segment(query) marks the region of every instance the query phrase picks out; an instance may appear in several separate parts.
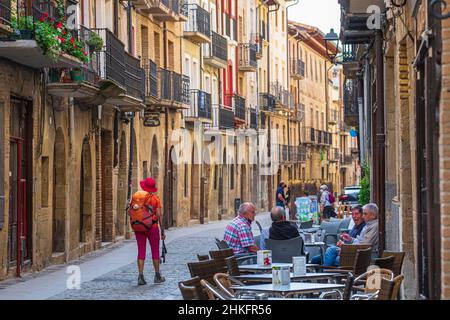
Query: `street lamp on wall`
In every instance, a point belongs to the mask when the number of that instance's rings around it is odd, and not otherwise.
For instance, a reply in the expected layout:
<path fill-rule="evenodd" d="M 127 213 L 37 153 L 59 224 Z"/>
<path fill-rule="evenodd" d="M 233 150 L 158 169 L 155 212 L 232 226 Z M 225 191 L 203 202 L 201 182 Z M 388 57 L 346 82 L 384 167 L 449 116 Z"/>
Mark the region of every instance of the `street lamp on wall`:
<path fill-rule="evenodd" d="M 335 29 L 331 28 L 329 33 L 325 35 L 324 39 L 325 43 L 325 46 L 327 55 L 334 64 L 339 51 L 339 42 L 340 40 L 338 34 L 333 30 Z"/>

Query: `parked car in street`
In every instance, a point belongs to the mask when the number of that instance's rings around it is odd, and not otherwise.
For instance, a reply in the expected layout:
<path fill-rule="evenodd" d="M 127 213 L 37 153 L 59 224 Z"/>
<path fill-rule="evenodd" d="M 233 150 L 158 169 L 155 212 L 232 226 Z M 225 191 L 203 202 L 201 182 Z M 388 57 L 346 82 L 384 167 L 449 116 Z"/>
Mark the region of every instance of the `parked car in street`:
<path fill-rule="evenodd" d="M 352 204 L 358 204 L 359 200 L 359 194 L 361 190 L 361 187 L 359 186 L 349 186 L 351 187 L 347 187 L 344 189 L 344 193 L 340 196 L 339 195 L 339 200 L 341 203 Z"/>

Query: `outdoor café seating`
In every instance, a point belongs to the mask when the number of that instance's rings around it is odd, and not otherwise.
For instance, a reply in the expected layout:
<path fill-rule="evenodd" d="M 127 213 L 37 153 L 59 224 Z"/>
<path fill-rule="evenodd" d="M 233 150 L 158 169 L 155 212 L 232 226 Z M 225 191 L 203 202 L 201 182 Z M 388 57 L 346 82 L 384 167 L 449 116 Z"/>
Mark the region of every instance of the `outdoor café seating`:
<path fill-rule="evenodd" d="M 301 236 L 293 239 L 284 240 L 280 240 L 266 239 L 266 245 L 267 249 L 272 251 L 272 261 L 276 263 L 291 263 L 293 257 L 300 256 L 306 256 L 304 248 L 304 242 Z"/>

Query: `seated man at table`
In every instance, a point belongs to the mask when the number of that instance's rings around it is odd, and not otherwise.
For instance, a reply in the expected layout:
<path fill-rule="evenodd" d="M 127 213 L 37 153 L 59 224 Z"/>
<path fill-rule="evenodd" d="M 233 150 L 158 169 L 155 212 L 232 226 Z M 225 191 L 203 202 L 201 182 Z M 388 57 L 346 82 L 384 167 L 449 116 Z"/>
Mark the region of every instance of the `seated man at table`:
<path fill-rule="evenodd" d="M 262 230 L 260 241 L 260 247 L 262 250 L 266 250 L 265 240 L 269 238 L 275 240 L 286 240 L 299 237 L 300 236 L 296 225 L 286 220 L 286 214 L 285 210 L 281 207 L 276 207 L 272 209 L 271 214 L 272 225 L 268 228 Z"/>
<path fill-rule="evenodd" d="M 327 249 L 324 259 L 323 266 L 339 266 L 339 247 L 344 243 L 350 243 L 352 242 L 345 241 L 344 237 L 349 236 L 352 238 L 358 238 L 362 232 L 362 231 L 366 225 L 363 215 L 363 208 L 360 204 L 352 207 L 352 218 L 354 223 L 353 227 L 348 234 L 343 235 L 339 236 L 341 241 L 337 243 L 337 246 L 333 246 Z M 319 255 L 313 257 L 311 263 L 316 264 L 321 264 L 321 256 Z"/>
<path fill-rule="evenodd" d="M 251 253 L 255 253 L 259 250 L 255 242 L 251 227 L 251 223 L 255 220 L 256 212 L 256 206 L 252 203 L 245 203 L 240 206 L 239 211 L 239 215 L 230 222 L 225 229 L 224 240 L 233 251 L 235 255 L 241 255 Z"/>

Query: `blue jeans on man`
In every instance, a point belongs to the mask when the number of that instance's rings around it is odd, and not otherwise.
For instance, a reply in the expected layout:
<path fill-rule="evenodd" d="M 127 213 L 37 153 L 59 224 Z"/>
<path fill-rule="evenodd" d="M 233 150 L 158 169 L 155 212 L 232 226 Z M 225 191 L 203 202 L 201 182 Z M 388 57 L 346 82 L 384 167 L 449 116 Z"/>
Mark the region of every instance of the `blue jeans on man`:
<path fill-rule="evenodd" d="M 340 266 L 340 255 L 339 257 L 340 249 L 336 246 L 330 246 L 326 251 L 324 255 L 323 267 L 324 266 Z M 314 264 L 321 264 L 322 260 L 320 255 L 319 255 L 312 257 L 311 263 Z"/>

